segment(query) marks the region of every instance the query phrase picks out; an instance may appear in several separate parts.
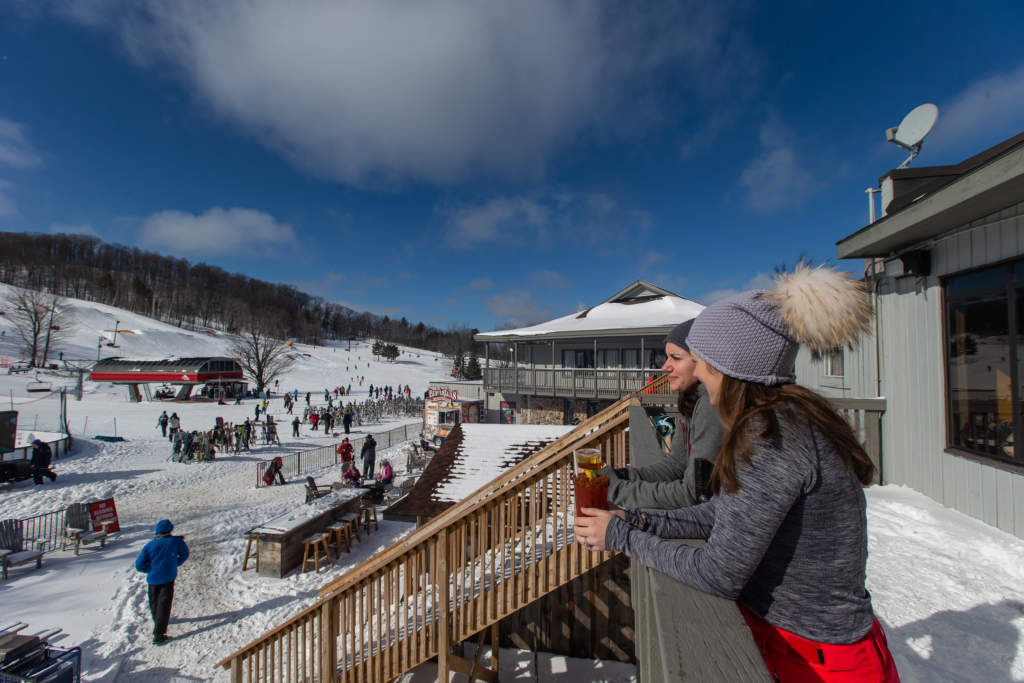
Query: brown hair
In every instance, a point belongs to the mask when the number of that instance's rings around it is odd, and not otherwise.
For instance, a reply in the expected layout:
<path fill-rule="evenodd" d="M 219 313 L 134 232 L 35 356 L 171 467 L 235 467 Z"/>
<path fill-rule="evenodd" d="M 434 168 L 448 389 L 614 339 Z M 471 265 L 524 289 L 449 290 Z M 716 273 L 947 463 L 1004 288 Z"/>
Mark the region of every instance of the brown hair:
<path fill-rule="evenodd" d="M 726 431 L 711 477 L 711 489 L 719 494 L 722 489 L 733 494 L 741 488 L 736 475 L 736 457 L 741 457 L 748 461 L 752 450 L 751 435 L 762 441 L 772 438 L 778 430 L 777 410 L 792 411 L 807 419 L 836 449 L 847 471 L 852 471 L 863 485 L 871 484 L 875 468 L 847 422 L 825 398 L 810 390 L 794 384 L 771 386 L 740 380 L 723 374 L 717 409 Z"/>
<path fill-rule="evenodd" d="M 693 411 L 698 398 L 698 390 L 701 383 L 695 382 L 690 388 L 678 392 L 677 401 L 677 407 L 682 416 L 688 419 L 692 417 Z"/>

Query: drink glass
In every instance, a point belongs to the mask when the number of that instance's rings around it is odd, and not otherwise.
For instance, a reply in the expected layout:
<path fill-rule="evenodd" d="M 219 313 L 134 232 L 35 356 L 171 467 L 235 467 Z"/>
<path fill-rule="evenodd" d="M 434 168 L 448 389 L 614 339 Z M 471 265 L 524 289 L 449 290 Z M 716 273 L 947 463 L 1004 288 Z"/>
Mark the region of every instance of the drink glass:
<path fill-rule="evenodd" d="M 585 448 L 574 451 L 574 456 L 577 471 L 573 478 L 576 504 L 576 515 L 585 516 L 581 511 L 584 507 L 604 509 L 608 507 L 608 490 L 610 481 L 608 476 L 597 473 L 604 465 L 600 450 L 595 448 Z"/>

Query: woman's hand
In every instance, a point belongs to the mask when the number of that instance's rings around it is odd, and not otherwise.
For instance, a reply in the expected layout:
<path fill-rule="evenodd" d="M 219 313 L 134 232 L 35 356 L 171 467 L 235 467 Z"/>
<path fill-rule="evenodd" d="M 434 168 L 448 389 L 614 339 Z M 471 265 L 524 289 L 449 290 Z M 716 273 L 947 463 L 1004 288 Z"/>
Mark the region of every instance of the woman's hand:
<path fill-rule="evenodd" d="M 577 539 L 586 547 L 593 550 L 601 551 L 605 550 L 605 537 L 607 527 L 613 515 L 625 519 L 625 512 L 621 509 L 612 511 L 595 508 L 583 508 L 579 511 L 588 516 L 575 516 L 574 528 Z"/>

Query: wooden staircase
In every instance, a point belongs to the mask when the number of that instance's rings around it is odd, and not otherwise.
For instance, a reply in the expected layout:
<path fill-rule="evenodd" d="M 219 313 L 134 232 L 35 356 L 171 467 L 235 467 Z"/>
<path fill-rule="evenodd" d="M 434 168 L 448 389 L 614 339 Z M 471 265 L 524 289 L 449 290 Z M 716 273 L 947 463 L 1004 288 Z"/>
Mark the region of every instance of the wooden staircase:
<path fill-rule="evenodd" d="M 612 553 L 587 550 L 573 539 L 573 450 L 583 447 L 600 447 L 607 463 L 620 468 L 628 463 L 629 406 L 641 403 L 635 393 L 621 399 L 376 556 L 321 589 L 317 603 L 222 660 L 218 665 L 230 669 L 232 682 L 325 681 L 389 681 L 430 658 L 438 657 L 438 679 L 447 681 L 450 670 L 475 679 L 497 681 L 496 659 L 489 669 L 453 654 L 452 647 L 479 633 L 480 643 L 489 629 L 496 653 L 497 624 L 504 618 L 613 557 Z M 664 377 L 645 387 L 644 393 L 661 393 L 668 385 Z"/>

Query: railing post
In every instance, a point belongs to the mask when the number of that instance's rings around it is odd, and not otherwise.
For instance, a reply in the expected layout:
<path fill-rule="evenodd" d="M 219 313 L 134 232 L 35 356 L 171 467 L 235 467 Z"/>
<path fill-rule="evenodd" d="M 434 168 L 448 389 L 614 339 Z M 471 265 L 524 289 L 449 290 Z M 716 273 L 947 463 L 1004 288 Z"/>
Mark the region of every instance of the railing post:
<path fill-rule="evenodd" d="M 438 537 L 436 559 L 436 570 L 435 574 L 438 585 L 438 599 L 439 605 L 434 605 L 438 612 L 438 681 L 449 681 L 450 666 L 449 657 L 451 647 L 450 636 L 449 602 L 450 598 L 448 546 L 448 530 L 444 528 L 439 531 Z"/>
<path fill-rule="evenodd" d="M 321 607 L 320 624 L 320 662 L 319 673 L 321 681 L 337 681 L 337 663 L 338 611 L 335 597 L 325 601 Z"/>
<path fill-rule="evenodd" d="M 240 657 L 234 657 L 231 662 L 230 677 L 231 683 L 243 683 L 243 675 Z"/>

